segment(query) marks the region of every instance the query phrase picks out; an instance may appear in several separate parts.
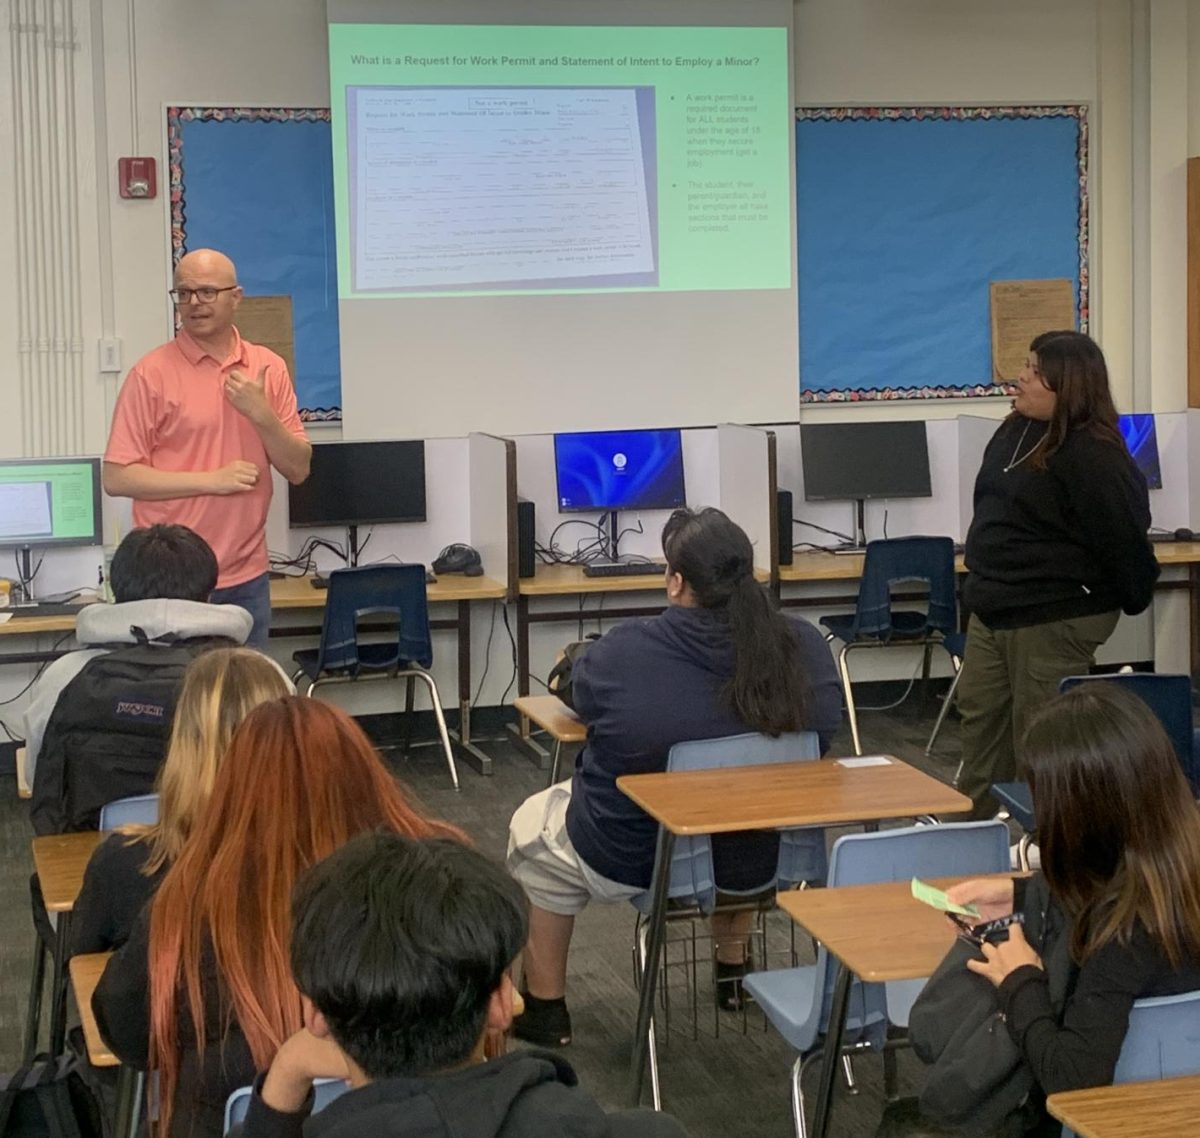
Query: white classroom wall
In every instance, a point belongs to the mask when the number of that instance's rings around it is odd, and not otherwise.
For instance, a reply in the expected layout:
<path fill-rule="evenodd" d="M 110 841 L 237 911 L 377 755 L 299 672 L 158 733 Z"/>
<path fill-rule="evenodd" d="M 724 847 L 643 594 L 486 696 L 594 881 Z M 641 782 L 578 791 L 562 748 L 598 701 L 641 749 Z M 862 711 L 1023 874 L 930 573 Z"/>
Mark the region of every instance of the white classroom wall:
<path fill-rule="evenodd" d="M 1200 150 L 1200 0 L 1023 0 L 986 4 L 949 0 L 798 0 L 795 10 L 796 98 L 801 104 L 918 104 L 1088 102 L 1091 107 L 1091 329 L 1107 352 L 1121 408 L 1181 413 L 1186 403 L 1183 230 L 1185 159 Z M 69 346 L 80 362 L 83 417 L 77 450 L 100 452 L 120 377 L 97 371 L 97 342 L 102 334 L 120 337 L 125 366 L 170 334 L 166 297 L 170 270 L 163 106 L 169 102 L 235 105 L 328 105 L 324 0 L 215 0 L 203 6 L 123 0 L 63 0 L 75 19 L 79 215 L 77 273 L 82 335 Z M 917 404 L 806 407 L 799 412 L 805 422 L 863 415 L 951 421 L 959 413 L 999 416 L 1004 405 L 950 400 Z M 15 377 L 38 347 L 21 340 L 19 314 L 26 283 L 11 272 L 0 275 L 0 373 Z M 0 455 L 38 454 L 36 420 L 15 384 L 5 382 Z M 116 158 L 133 152 L 158 158 L 159 197 L 151 202 L 121 200 L 114 191 Z M 0 264 L 18 265 L 15 179 L 0 178 Z M 44 570 L 47 585 L 94 572 L 95 551 L 48 556 Z M 960 453 L 935 427 L 930 436 L 936 474 L 961 484 Z M 509 675 L 507 641 L 498 633 L 482 703 L 497 699 Z M 396 552 L 454 539 L 454 527 L 431 521 L 426 532 L 396 534 Z M 925 527 L 945 512 L 932 500 L 924 506 L 894 504 L 889 511 L 889 533 L 902 518 Z M 0 107 L 0 157 L 18 153 L 14 122 L 7 100 Z M 10 89 L 16 30 L 0 39 L 0 87 Z M 455 474 L 431 445 L 429 473 L 431 496 Z M 482 604 L 474 622 L 475 672 L 479 676 L 490 614 Z M 1175 450 L 1197 435 L 1190 412 L 1186 431 L 1172 427 L 1164 467 L 1176 462 Z M 560 640 L 568 626 L 538 629 L 534 672 L 546 672 L 542 640 Z M 0 673 L 0 699 L 13 693 L 28 677 L 11 667 Z M 269 528 L 274 548 L 293 541 L 277 508 Z M 438 681 L 453 692 L 453 651 L 438 664 Z M 780 432 L 780 485 L 789 486 L 787 457 Z M 949 529 L 961 538 L 964 517 L 956 508 Z M 1187 512 L 1195 523 L 1200 495 L 1189 494 Z M 536 454 L 539 444 L 517 440 L 522 453 Z M 379 535 L 375 548 L 389 551 L 392 535 Z M 337 429 L 317 428 L 313 437 L 338 437 Z M 122 511 L 108 510 L 107 533 Z M 537 504 L 553 508 L 553 488 Z"/>

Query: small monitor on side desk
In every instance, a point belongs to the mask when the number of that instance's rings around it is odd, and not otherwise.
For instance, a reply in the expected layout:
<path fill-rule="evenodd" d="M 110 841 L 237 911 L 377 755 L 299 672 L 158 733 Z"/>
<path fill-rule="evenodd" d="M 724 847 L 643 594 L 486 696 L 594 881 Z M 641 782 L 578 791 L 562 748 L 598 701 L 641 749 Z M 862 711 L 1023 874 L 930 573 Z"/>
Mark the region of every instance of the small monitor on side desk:
<path fill-rule="evenodd" d="M 856 502 L 855 541 L 847 550 L 865 548 L 865 499 L 931 497 L 931 479 L 925 423 L 921 421 L 877 421 L 873 422 L 822 424 L 800 424 L 801 455 L 806 501 L 846 500 Z"/>
<path fill-rule="evenodd" d="M 679 429 L 660 429 L 556 434 L 554 440 L 558 505 L 561 512 L 601 511 L 608 515 L 611 532 L 609 553 L 614 561 L 617 556 L 617 511 L 624 510 L 676 509 L 686 505 L 681 433 Z"/>
<path fill-rule="evenodd" d="M 0 548 L 18 549 L 18 573 L 23 590 L 28 600 L 31 575 L 31 548 L 51 546 L 90 546 L 102 544 L 102 522 L 100 460 L 95 458 L 55 458 L 0 461 Z"/>
<path fill-rule="evenodd" d="M 350 565 L 357 564 L 357 526 L 362 525 L 421 522 L 426 521 L 426 486 L 424 440 L 326 443 L 314 445 L 309 479 L 298 486 L 289 486 L 289 511 L 291 528 L 346 526 L 350 533 Z"/>
<path fill-rule="evenodd" d="M 1119 416 L 1119 425 L 1121 433 L 1132 457 L 1144 476 L 1149 489 L 1161 489 L 1163 485 L 1154 414 L 1127 414 Z"/>

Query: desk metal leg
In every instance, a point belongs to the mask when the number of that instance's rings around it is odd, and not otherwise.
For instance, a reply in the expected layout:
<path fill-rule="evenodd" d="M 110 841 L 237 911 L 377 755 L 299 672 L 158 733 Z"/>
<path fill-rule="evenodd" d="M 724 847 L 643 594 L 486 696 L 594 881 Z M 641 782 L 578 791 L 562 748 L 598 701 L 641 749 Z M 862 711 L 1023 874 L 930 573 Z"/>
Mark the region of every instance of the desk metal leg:
<path fill-rule="evenodd" d="M 136 1138 L 140 1119 L 145 1077 L 145 1073 L 123 1065 L 119 1068 L 116 1092 L 115 1123 L 114 1132 L 116 1138 Z"/>
<path fill-rule="evenodd" d="M 459 747 L 466 762 L 482 775 L 493 774 L 491 757 L 473 744 L 471 738 L 471 602 L 460 600 L 457 604 L 458 701 L 460 716 L 460 724 L 458 730 L 449 733 Z"/>
<path fill-rule="evenodd" d="M 1188 568 L 1188 577 L 1189 587 L 1188 592 L 1190 639 L 1190 671 L 1194 681 L 1200 673 L 1200 563 L 1192 562 Z"/>
<path fill-rule="evenodd" d="M 67 988 L 67 948 L 70 937 L 71 914 L 67 912 L 58 912 L 53 963 L 50 1041 L 50 1055 L 55 1058 L 63 1053 L 65 1044 Z"/>
<path fill-rule="evenodd" d="M 529 676 L 530 662 L 529 637 L 529 601 L 527 596 L 519 595 L 516 602 L 517 614 L 517 690 L 519 696 L 528 695 L 530 690 Z"/>
<path fill-rule="evenodd" d="M 630 1101 L 633 1106 L 639 1106 L 643 1087 L 648 1049 L 648 1034 L 653 1016 L 655 990 L 665 934 L 667 900 L 674 835 L 660 825 L 652 881 L 653 899 L 648 925 L 646 954 L 640 988 L 638 1012 L 632 1051 L 630 1078 Z"/>
<path fill-rule="evenodd" d="M 830 1016 L 823 1049 L 813 1129 L 813 1138 L 826 1138 L 832 1109 L 833 1092 L 839 1067 L 850 991 L 853 977 L 849 970 L 840 963 L 832 999 Z"/>

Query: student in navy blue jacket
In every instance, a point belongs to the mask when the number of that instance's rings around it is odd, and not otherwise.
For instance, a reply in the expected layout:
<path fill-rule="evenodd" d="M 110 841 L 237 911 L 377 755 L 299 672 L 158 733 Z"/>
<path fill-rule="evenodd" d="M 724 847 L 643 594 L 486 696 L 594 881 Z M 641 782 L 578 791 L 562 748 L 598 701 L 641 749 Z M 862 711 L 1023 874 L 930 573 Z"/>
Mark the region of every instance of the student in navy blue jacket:
<path fill-rule="evenodd" d="M 663 531 L 668 609 L 658 617 L 624 621 L 597 642 L 576 662 L 571 679 L 575 708 L 588 726 L 588 743 L 578 758 L 572 779 L 531 797 L 513 814 L 507 864 L 531 900 L 530 932 L 523 959 L 526 1011 L 513 1025 L 517 1036 L 543 1046 L 562 1046 L 571 1040 L 570 1018 L 565 1005 L 566 965 L 575 916 L 592 900 L 623 901 L 645 891 L 651 882 L 657 825 L 615 787 L 619 775 L 665 770 L 669 749 L 678 742 L 727 736 L 752 731 L 773 735 L 803 730 L 817 731 L 824 752 L 841 722 L 841 692 L 829 648 L 813 625 L 783 616 L 753 576 L 753 550 L 747 535 L 718 509 L 673 512 Z M 732 977 L 745 970 L 747 921 L 715 917 L 713 931 L 718 947 L 718 976 Z M 762 880 L 762 836 L 746 836 L 745 855 L 737 858 L 752 884 Z M 737 985 L 730 985 L 732 1005 L 737 1006 Z"/>

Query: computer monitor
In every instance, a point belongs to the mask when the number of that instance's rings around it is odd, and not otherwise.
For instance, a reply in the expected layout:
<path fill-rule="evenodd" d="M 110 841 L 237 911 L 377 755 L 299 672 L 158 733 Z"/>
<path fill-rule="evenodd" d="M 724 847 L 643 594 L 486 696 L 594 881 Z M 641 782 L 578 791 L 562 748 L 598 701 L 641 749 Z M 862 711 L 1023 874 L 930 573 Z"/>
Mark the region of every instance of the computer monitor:
<path fill-rule="evenodd" d="M 806 500 L 865 500 L 931 496 L 931 480 L 925 422 L 921 421 L 875 421 L 831 424 L 800 424 L 801 456 Z"/>
<path fill-rule="evenodd" d="M 289 520 L 292 528 L 422 522 L 426 520 L 426 488 L 424 440 L 322 443 L 314 445 L 309 477 L 303 484 L 289 486 Z"/>
<path fill-rule="evenodd" d="M 1163 485 L 1154 414 L 1127 414 L 1119 416 L 1119 425 L 1121 433 L 1132 457 L 1143 474 L 1150 489 L 1161 489 Z"/>
<path fill-rule="evenodd" d="M 98 458 L 49 458 L 0 461 L 0 547 L 89 546 L 103 544 L 100 463 Z"/>
<path fill-rule="evenodd" d="M 556 434 L 554 440 L 558 503 L 562 512 L 658 509 L 676 509 L 686 505 L 681 436 L 680 429 L 660 429 Z"/>

